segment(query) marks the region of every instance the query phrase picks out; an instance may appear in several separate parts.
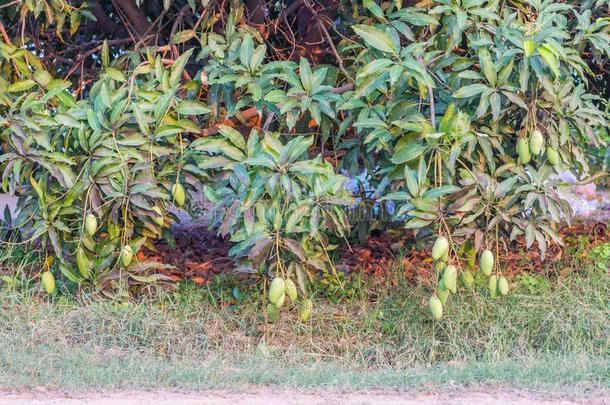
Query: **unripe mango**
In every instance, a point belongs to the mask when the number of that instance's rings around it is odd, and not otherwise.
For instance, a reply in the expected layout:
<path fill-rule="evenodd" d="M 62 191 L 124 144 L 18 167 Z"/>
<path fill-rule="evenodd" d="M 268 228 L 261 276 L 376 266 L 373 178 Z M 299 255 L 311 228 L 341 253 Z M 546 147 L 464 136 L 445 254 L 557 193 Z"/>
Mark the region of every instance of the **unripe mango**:
<path fill-rule="evenodd" d="M 529 141 L 529 148 L 532 155 L 539 155 L 543 153 L 544 139 L 542 134 L 539 130 L 535 130 L 530 134 Z"/>
<path fill-rule="evenodd" d="M 122 248 L 120 256 L 120 261 L 123 266 L 124 267 L 128 267 L 132 260 L 133 256 L 133 251 L 131 247 L 132 246 L 126 245 Z"/>
<path fill-rule="evenodd" d="M 76 253 L 77 266 L 79 271 L 83 277 L 88 278 L 90 271 L 90 262 L 84 250 L 80 247 L 78 247 Z"/>
<path fill-rule="evenodd" d="M 488 286 L 491 298 L 496 298 L 497 294 L 497 279 L 496 275 L 491 275 L 489 278 L 488 282 Z"/>
<path fill-rule="evenodd" d="M 184 188 L 181 183 L 177 182 L 172 186 L 171 190 L 172 194 L 175 204 L 181 207 L 185 204 L 186 196 Z"/>
<path fill-rule="evenodd" d="M 498 291 L 502 296 L 506 296 L 508 294 L 509 290 L 509 285 L 507 279 L 503 276 L 502 276 L 498 279 L 498 283 L 497 285 Z"/>
<path fill-rule="evenodd" d="M 43 286 L 48 295 L 55 293 L 56 285 L 55 280 L 53 275 L 49 270 L 45 271 L 41 274 L 41 281 Z"/>
<path fill-rule="evenodd" d="M 429 305 L 431 313 L 432 313 L 433 319 L 437 321 L 441 319 L 443 314 L 443 306 L 440 300 L 437 296 L 433 295 L 432 295 L 429 300 Z"/>
<path fill-rule="evenodd" d="M 452 265 L 447 265 L 443 273 L 443 281 L 446 289 L 453 293 L 457 293 L 457 272 L 456 268 Z"/>
<path fill-rule="evenodd" d="M 432 249 L 432 259 L 436 261 L 440 260 L 441 259 L 446 255 L 448 254 L 449 246 L 448 240 L 444 237 L 440 236 L 435 240 L 435 242 Z"/>
<path fill-rule="evenodd" d="M 482 272 L 485 276 L 490 276 L 493 270 L 494 264 L 494 258 L 493 253 L 489 250 L 484 250 L 481 255 L 480 260 L 480 268 Z"/>
<path fill-rule="evenodd" d="M 442 304 L 445 305 L 448 299 L 450 293 L 449 292 L 445 286 L 443 280 L 441 279 L 438 285 L 437 290 L 437 294 Z"/>
<path fill-rule="evenodd" d="M 280 277 L 275 277 L 272 282 L 269 289 L 269 301 L 274 304 L 277 304 L 282 296 L 285 294 L 285 284 L 284 280 Z"/>
<path fill-rule="evenodd" d="M 279 318 L 280 316 L 280 312 L 277 306 L 272 303 L 269 303 L 266 307 L 267 314 L 272 322 L 276 322 Z"/>
<path fill-rule="evenodd" d="M 299 316 L 300 320 L 304 322 L 310 319 L 312 313 L 313 305 L 312 301 L 308 299 L 301 304 L 299 311 Z"/>
<path fill-rule="evenodd" d="M 472 274 L 469 270 L 464 270 L 460 275 L 460 281 L 461 283 L 467 290 L 472 291 L 472 290 L 474 286 L 474 278 Z"/>
<path fill-rule="evenodd" d="M 550 165 L 555 166 L 559 164 L 560 162 L 560 156 L 557 150 L 550 146 L 548 146 L 546 150 L 546 152 L 547 160 Z"/>
<path fill-rule="evenodd" d="M 292 302 L 295 302 L 298 296 L 298 293 L 297 288 L 295 284 L 291 279 L 287 279 L 285 282 L 285 292 Z"/>
<path fill-rule="evenodd" d="M 467 250 L 466 254 L 467 258 L 467 263 L 470 268 L 472 268 L 475 266 L 476 262 L 476 251 L 475 249 L 471 247 L 471 248 Z"/>
<path fill-rule="evenodd" d="M 97 218 L 91 213 L 86 216 L 85 221 L 85 230 L 87 234 L 87 235 L 92 236 L 95 234 L 98 228 L 98 225 Z"/>
<path fill-rule="evenodd" d="M 530 57 L 534 52 L 535 50 L 535 46 L 534 42 L 530 39 L 527 39 L 523 41 L 523 46 L 524 54 L 526 57 Z"/>
<path fill-rule="evenodd" d="M 277 308 L 281 308 L 285 301 L 286 295 L 285 293 L 281 295 L 278 300 L 274 303 Z"/>
<path fill-rule="evenodd" d="M 519 158 L 519 162 L 522 164 L 527 164 L 531 160 L 531 156 L 529 147 L 528 140 L 524 138 L 520 138 L 517 142 L 517 151 Z"/>

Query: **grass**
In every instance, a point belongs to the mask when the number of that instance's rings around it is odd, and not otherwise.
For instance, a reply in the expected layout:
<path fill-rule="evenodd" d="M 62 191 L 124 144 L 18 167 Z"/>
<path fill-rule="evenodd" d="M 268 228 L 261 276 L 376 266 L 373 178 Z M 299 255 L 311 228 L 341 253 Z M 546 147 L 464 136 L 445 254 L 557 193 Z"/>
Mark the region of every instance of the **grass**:
<path fill-rule="evenodd" d="M 428 289 L 405 284 L 399 271 L 388 272 L 388 278 L 373 285 L 370 280 L 360 284 L 352 299 L 316 300 L 313 319 L 307 323 L 298 322 L 295 309 L 285 310 L 277 324 L 264 323 L 259 300 L 247 296 L 238 303 L 222 299 L 230 287 L 197 288 L 187 283 L 171 294 L 130 304 L 127 308 L 105 300 L 90 301 L 82 297 L 41 298 L 36 288 L 5 288 L 0 291 L 0 387 L 13 388 L 47 387 L 68 390 L 144 388 L 204 389 L 209 388 L 240 389 L 256 385 L 304 388 L 367 389 L 371 388 L 422 389 L 499 385 L 568 393 L 607 390 L 610 386 L 609 306 L 610 280 L 607 257 L 591 261 L 574 251 L 569 260 L 551 264 L 549 276 L 527 276 L 515 281 L 508 297 L 490 300 L 482 284 L 475 293 L 462 293 L 451 297 L 442 322 L 431 323 L 427 308 Z M 568 266 L 576 271 L 562 278 L 557 272 Z"/>

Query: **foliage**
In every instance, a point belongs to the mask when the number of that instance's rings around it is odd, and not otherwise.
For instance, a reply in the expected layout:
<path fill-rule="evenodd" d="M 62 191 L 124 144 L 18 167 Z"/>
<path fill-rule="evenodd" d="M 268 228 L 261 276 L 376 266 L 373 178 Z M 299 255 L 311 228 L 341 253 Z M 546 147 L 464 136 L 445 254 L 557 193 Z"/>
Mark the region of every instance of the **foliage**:
<path fill-rule="evenodd" d="M 169 236 L 173 184 L 185 185 L 189 192 L 201 187 L 215 206 L 211 225 L 236 243 L 231 253 L 240 259 L 239 269 L 298 278 L 304 291 L 317 274 L 325 281 L 330 273 L 342 285 L 334 266 L 335 250 L 356 231 L 360 236 L 373 227 L 387 229 L 389 219 L 381 217 L 395 207 L 391 225 L 413 229 L 418 237 L 444 235 L 451 243 L 448 261 L 460 267 L 465 259 L 457 246 L 472 246 L 475 252 L 497 248 L 502 239 L 524 236 L 528 249 L 536 244 L 543 256 L 549 243 L 561 243 L 556 225 L 571 216 L 571 208 L 559 195 L 555 173 L 569 168 L 582 176 L 590 175 L 588 147 L 602 148 L 608 120 L 608 102 L 598 84 L 608 82 L 599 69 L 610 55 L 609 26 L 602 2 L 585 2 L 453 0 L 414 2 L 351 2 L 343 8 L 321 7 L 321 3 L 298 5 L 299 16 L 315 22 L 331 56 L 322 58 L 312 46 L 296 52 L 295 37 L 257 21 L 253 9 L 177 0 L 141 4 L 123 0 L 102 6 L 84 3 L 61 9 L 20 1 L 0 12 L 20 19 L 4 28 L 0 50 L 0 111 L 4 154 L 0 157 L 3 189 L 20 195 L 20 217 L 15 222 L 26 240 L 37 240 L 55 260 L 53 271 L 76 283 L 107 293 L 162 279 L 153 273 L 156 265 L 136 260 L 122 273 L 117 258 L 126 244 L 135 252 L 160 236 Z M 90 38 L 80 20 L 96 21 L 105 41 L 96 38 L 79 46 L 64 40 L 50 57 L 35 38 L 50 35 L 48 31 L 32 31 L 30 39 L 21 35 L 33 20 L 56 29 L 57 37 Z M 120 30 L 110 31 L 116 14 L 132 20 L 131 38 L 114 38 Z M 290 25 L 287 6 L 280 2 L 267 8 L 282 26 Z M 347 178 L 360 176 L 365 169 L 368 185 L 351 195 Z M 99 228 L 93 236 L 84 231 L 84 220 L 91 212 L 99 220 Z M 152 41 L 149 35 L 166 18 L 175 18 L 169 33 L 161 28 Z M 335 10 L 338 25 L 331 28 L 321 14 Z M 69 65 L 59 57 L 75 52 L 80 64 Z M 542 145 L 532 140 L 537 130 L 542 134 Z M 496 261 L 495 273 L 501 273 L 503 264 Z M 145 16 L 160 13 L 151 24 Z M 71 33 L 62 29 L 69 18 Z"/>

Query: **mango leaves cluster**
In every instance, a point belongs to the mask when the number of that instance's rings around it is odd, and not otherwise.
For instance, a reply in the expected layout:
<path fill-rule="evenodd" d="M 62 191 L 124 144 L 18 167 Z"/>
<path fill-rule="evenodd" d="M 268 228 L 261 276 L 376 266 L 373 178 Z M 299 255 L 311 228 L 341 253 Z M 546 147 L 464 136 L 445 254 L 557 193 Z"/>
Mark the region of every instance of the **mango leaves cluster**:
<path fill-rule="evenodd" d="M 610 57 L 608 20 L 592 18 L 599 4 L 590 1 L 580 7 L 549 1 L 435 0 L 425 7 L 400 7 L 398 2 L 356 4 L 361 10 L 342 19 L 345 39 L 337 44 L 340 66 L 322 65 L 314 67 L 303 57 L 296 62 L 273 60 L 259 31 L 241 24 L 238 12 L 231 15 L 222 32 L 197 27 L 174 34 L 175 43 L 189 46 L 176 60 L 165 59 L 155 47 L 112 54 L 106 45 L 100 53 L 100 75 L 90 87 L 58 79 L 42 65 L 35 53 L 6 43 L 0 43 L 0 103 L 3 150 L 0 160 L 3 189 L 20 195 L 20 216 L 15 222 L 27 239 L 37 241 L 56 259 L 53 270 L 81 286 L 92 286 L 97 291 L 124 291 L 141 283 L 165 280 L 153 271 L 159 267 L 136 258 L 123 273 L 118 258 L 124 245 L 136 252 L 160 236 L 170 237 L 172 187 L 179 183 L 191 192 L 201 188 L 212 204 L 209 225 L 235 243 L 231 253 L 239 259 L 239 269 L 297 279 L 304 292 L 317 273 L 333 274 L 337 248 L 351 236 L 350 229 L 372 227 L 379 204 L 393 203 L 393 223 L 427 235 L 442 234 L 453 242 L 488 250 L 503 237 L 514 239 L 523 235 L 529 248 L 536 242 L 543 255 L 550 240 L 560 243 L 556 224 L 570 218 L 571 210 L 561 196 L 556 174 L 566 169 L 588 174 L 586 145 L 602 145 L 599 134 L 608 124 L 608 104 L 589 87 L 590 68 L 581 56 L 585 50 L 596 58 Z M 535 130 L 543 134 L 543 152 L 520 160 L 517 144 L 529 141 Z M 93 236 L 84 230 L 85 217 L 93 213 L 100 224 Z M 367 193 L 358 195 L 354 181 L 366 169 Z M 192 198 L 187 198 L 187 208 L 194 212 Z"/>
<path fill-rule="evenodd" d="M 395 214 L 406 222 L 406 227 L 450 236 L 455 241 L 473 240 L 477 249 L 494 246 L 496 238 L 525 236 L 528 248 L 536 241 L 543 257 L 549 240 L 561 243 L 555 225 L 571 217 L 571 209 L 559 193 L 556 174 L 568 168 L 580 174 L 588 172 L 586 144 L 601 145 L 599 131 L 608 125 L 608 101 L 588 92 L 588 77 L 593 73 L 580 55 L 583 49 L 589 49 L 602 60 L 610 55 L 607 19 L 591 20 L 592 3 L 580 10 L 568 4 L 534 0 L 501 6 L 498 2 L 479 0 L 438 0 L 429 9 L 415 8 L 382 10 L 369 6 L 374 18 L 353 27 L 363 43 L 357 54 L 356 88 L 339 108 L 346 110 L 349 124 L 358 128 L 359 142 L 370 155 L 362 157 L 369 168 L 379 175 L 379 184 L 386 194 L 383 198 L 401 202 Z M 536 129 L 543 133 L 543 153 L 526 162 L 518 159 L 517 146 L 519 138 L 527 141 Z M 346 142 L 343 146 L 353 155 L 364 153 Z"/>

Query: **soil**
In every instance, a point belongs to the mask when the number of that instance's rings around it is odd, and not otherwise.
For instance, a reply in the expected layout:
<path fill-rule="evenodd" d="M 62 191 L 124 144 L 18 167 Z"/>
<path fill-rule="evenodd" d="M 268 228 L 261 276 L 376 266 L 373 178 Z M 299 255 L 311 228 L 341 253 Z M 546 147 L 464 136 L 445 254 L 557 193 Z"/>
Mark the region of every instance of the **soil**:
<path fill-rule="evenodd" d="M 0 403 L 7 405 L 20 404 L 26 405 L 75 404 L 100 405 L 138 404 L 153 405 L 229 404 L 233 405 L 246 404 L 250 405 L 301 404 L 386 404 L 448 404 L 465 405 L 475 403 L 479 405 L 506 403 L 517 404 L 608 404 L 610 398 L 602 393 L 589 394 L 585 397 L 576 397 L 541 394 L 533 392 L 501 389 L 485 391 L 466 391 L 454 393 L 440 392 L 423 394 L 395 391 L 364 391 L 356 392 L 281 390 L 270 388 L 264 388 L 241 392 L 219 391 L 185 392 L 176 392 L 160 390 L 150 391 L 91 392 L 80 394 L 70 394 L 59 392 L 40 391 L 26 392 L 0 392 Z"/>
<path fill-rule="evenodd" d="M 160 240 L 155 243 L 156 251 L 144 250 L 139 253 L 139 260 L 144 261 L 152 261 L 169 264 L 171 268 L 158 270 L 174 281 L 190 280 L 196 283 L 204 283 L 210 281 L 216 274 L 233 272 L 236 262 L 227 254 L 233 243 L 219 237 L 204 225 L 190 223 L 185 226 L 175 228 L 173 232 L 176 243 L 170 243 L 166 240 Z M 413 283 L 430 283 L 434 276 L 430 253 L 413 245 L 417 238 L 411 231 L 398 234 L 379 233 L 371 235 L 364 243 L 345 248 L 337 263 L 337 268 L 345 274 L 363 272 L 374 277 L 383 278 L 392 263 L 401 258 L 406 278 Z M 519 237 L 516 241 L 504 244 L 500 248 L 500 263 L 511 263 L 510 267 L 504 270 L 503 274 L 510 276 L 526 273 L 540 273 L 551 268 L 543 262 L 536 245 L 526 250 L 524 237 Z M 610 229 L 607 222 L 585 221 L 561 228 L 560 234 L 563 238 L 576 237 L 587 238 L 591 246 L 610 241 Z M 560 260 L 564 254 L 564 247 L 553 243 L 548 246 L 546 260 Z M 575 269 L 565 268 L 560 270 L 563 277 Z M 244 273 L 240 277 L 250 277 L 249 273 Z M 460 260 L 462 266 L 467 266 L 464 260 Z M 404 251 L 404 246 L 411 246 L 408 250 Z"/>

